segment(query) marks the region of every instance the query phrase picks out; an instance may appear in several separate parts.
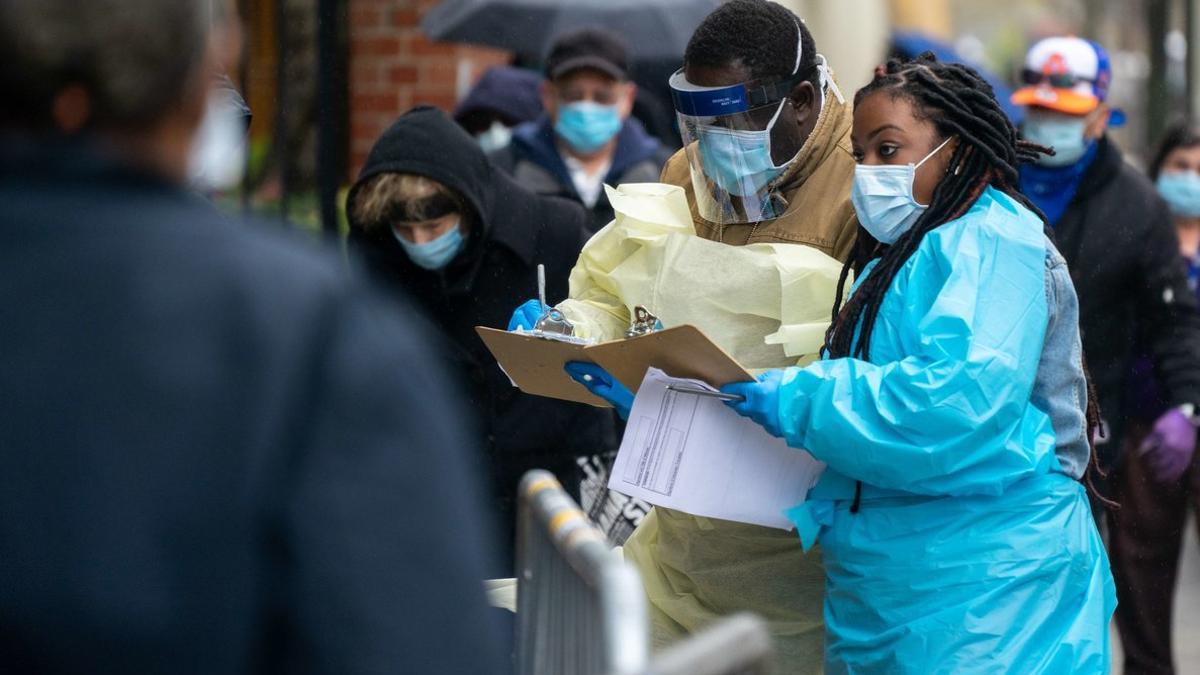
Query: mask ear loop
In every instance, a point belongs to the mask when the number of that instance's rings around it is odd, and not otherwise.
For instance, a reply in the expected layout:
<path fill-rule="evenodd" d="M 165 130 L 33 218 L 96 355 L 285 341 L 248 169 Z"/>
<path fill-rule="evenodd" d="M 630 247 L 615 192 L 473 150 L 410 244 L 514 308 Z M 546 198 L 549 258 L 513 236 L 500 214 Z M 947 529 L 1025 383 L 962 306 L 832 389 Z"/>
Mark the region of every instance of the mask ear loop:
<path fill-rule="evenodd" d="M 824 55 L 817 53 L 817 69 L 819 76 L 819 83 L 821 98 L 821 108 L 824 108 L 825 89 L 829 87 L 840 104 L 845 104 L 845 98 L 833 78 Z M 792 75 L 798 73 L 802 60 L 803 50 L 802 29 L 797 21 L 797 52 Z"/>
<path fill-rule="evenodd" d="M 931 158 L 939 153 L 949 142 L 955 138 L 953 135 L 948 137 L 920 161 L 913 165 L 914 170 L 918 168 L 928 161 Z"/>
<path fill-rule="evenodd" d="M 845 99 L 840 89 L 833 78 L 824 55 L 818 53 L 817 57 L 818 61 L 817 69 L 819 74 L 819 81 L 823 92 L 827 86 L 833 93 L 839 104 L 845 104 Z"/>

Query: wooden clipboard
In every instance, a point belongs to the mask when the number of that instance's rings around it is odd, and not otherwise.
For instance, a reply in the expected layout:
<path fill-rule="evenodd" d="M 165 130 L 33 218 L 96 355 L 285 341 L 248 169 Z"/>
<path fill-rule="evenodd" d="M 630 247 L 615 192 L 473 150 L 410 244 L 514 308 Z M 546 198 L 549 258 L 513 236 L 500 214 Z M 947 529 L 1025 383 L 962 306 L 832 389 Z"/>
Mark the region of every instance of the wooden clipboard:
<path fill-rule="evenodd" d="M 649 367 L 663 370 L 668 376 L 701 380 L 716 387 L 735 382 L 753 381 L 753 377 L 736 360 L 708 338 L 702 331 L 691 325 L 682 325 L 632 338 L 608 342 L 586 348 L 584 352 L 591 360 L 601 366 L 632 391 L 637 391 Z"/>
<path fill-rule="evenodd" d="M 674 377 L 697 379 L 714 386 L 755 379 L 741 365 L 694 326 L 684 325 L 632 338 L 587 346 L 477 326 L 476 331 L 513 382 L 525 393 L 584 403 L 599 407 L 610 407 L 605 401 L 592 395 L 567 375 L 563 368 L 568 361 L 595 362 L 631 390 L 636 392 L 648 368 L 655 367 Z"/>
<path fill-rule="evenodd" d="M 480 326 L 476 326 L 477 333 L 491 352 L 503 370 L 522 392 L 561 400 L 584 403 L 598 407 L 611 407 L 606 401 L 589 393 L 587 389 L 570 378 L 564 370 L 565 363 L 572 361 L 593 361 L 586 354 L 584 345 L 500 330 Z"/>

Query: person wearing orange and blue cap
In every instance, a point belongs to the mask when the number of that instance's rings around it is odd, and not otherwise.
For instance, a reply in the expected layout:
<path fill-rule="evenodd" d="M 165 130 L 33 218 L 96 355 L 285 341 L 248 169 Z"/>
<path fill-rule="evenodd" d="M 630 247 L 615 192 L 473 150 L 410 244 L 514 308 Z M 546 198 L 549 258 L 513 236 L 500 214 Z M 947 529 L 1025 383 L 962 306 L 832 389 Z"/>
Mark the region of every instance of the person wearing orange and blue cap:
<path fill-rule="evenodd" d="M 1080 327 L 1085 355 L 1091 370 L 1107 432 L 1098 447 L 1101 463 L 1110 471 L 1104 492 L 1117 502 L 1128 501 L 1135 493 L 1179 482 L 1194 452 L 1200 400 L 1200 315 L 1179 256 L 1179 246 L 1167 205 L 1147 177 L 1125 162 L 1106 129 L 1124 122 L 1124 115 L 1107 102 L 1112 73 L 1108 55 L 1099 44 L 1076 37 L 1051 37 L 1034 44 L 1026 58 L 1023 87 L 1013 94 L 1013 103 L 1027 107 L 1022 134 L 1027 141 L 1053 148 L 1056 154 L 1021 169 L 1020 187 L 1053 225 L 1056 241 L 1070 267 L 1080 302 Z M 1146 635 L 1145 609 L 1137 603 L 1138 567 L 1127 542 L 1137 533 L 1129 531 L 1138 514 L 1107 510 L 1110 556 L 1119 599 L 1116 616 L 1126 654 L 1125 673 L 1171 672 L 1170 653 L 1157 654 L 1154 645 L 1162 642 Z M 1164 390 L 1167 405 L 1142 442 L 1126 447 L 1130 373 L 1137 352 L 1149 354 Z"/>

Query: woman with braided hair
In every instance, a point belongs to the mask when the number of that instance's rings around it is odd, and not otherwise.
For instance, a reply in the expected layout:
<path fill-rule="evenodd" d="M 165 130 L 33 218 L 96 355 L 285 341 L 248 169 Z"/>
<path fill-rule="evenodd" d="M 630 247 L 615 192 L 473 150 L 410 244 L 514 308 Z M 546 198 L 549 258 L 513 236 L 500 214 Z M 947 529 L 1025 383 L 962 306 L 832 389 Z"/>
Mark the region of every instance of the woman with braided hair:
<path fill-rule="evenodd" d="M 1088 390 L 1078 329 L 1078 305 L 1065 264 L 1047 235 L 1044 217 L 1017 189 L 1017 165 L 1049 150 L 1019 141 L 986 82 L 966 66 L 939 62 L 928 54 L 909 62 L 889 61 L 856 96 L 852 139 L 857 165 L 852 195 L 861 230 L 841 282 L 858 273 L 848 300 L 835 306 L 822 360 L 807 367 L 767 371 L 756 383 L 726 386 L 725 391 L 746 397 L 733 408 L 828 464 L 827 470 L 805 503 L 790 511 L 806 549 L 819 538 L 826 567 L 826 667 L 829 672 L 1108 672 L 1108 625 L 1116 602 L 1109 567 L 1092 517 L 1086 487 L 1097 414 Z"/>

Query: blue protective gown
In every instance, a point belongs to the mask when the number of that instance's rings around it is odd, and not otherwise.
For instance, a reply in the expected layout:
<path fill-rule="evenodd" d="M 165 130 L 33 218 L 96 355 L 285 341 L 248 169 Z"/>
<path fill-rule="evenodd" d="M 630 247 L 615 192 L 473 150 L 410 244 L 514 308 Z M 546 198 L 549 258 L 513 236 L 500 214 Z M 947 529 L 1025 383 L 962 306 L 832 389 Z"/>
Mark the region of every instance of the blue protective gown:
<path fill-rule="evenodd" d="M 1109 567 L 1082 484 L 1061 472 L 1049 417 L 1029 402 L 1046 331 L 1045 244 L 1041 220 L 1003 193 L 988 188 L 964 216 L 929 233 L 895 279 L 881 306 L 867 362 L 846 357 L 786 370 L 779 393 L 780 420 L 788 442 L 826 462 L 829 468 L 806 502 L 790 512 L 806 548 L 819 536 L 826 565 L 827 672 L 834 673 L 1104 673 L 1109 666 L 1108 624 L 1116 603 Z M 864 482 L 860 512 L 849 513 L 855 479 Z"/>

